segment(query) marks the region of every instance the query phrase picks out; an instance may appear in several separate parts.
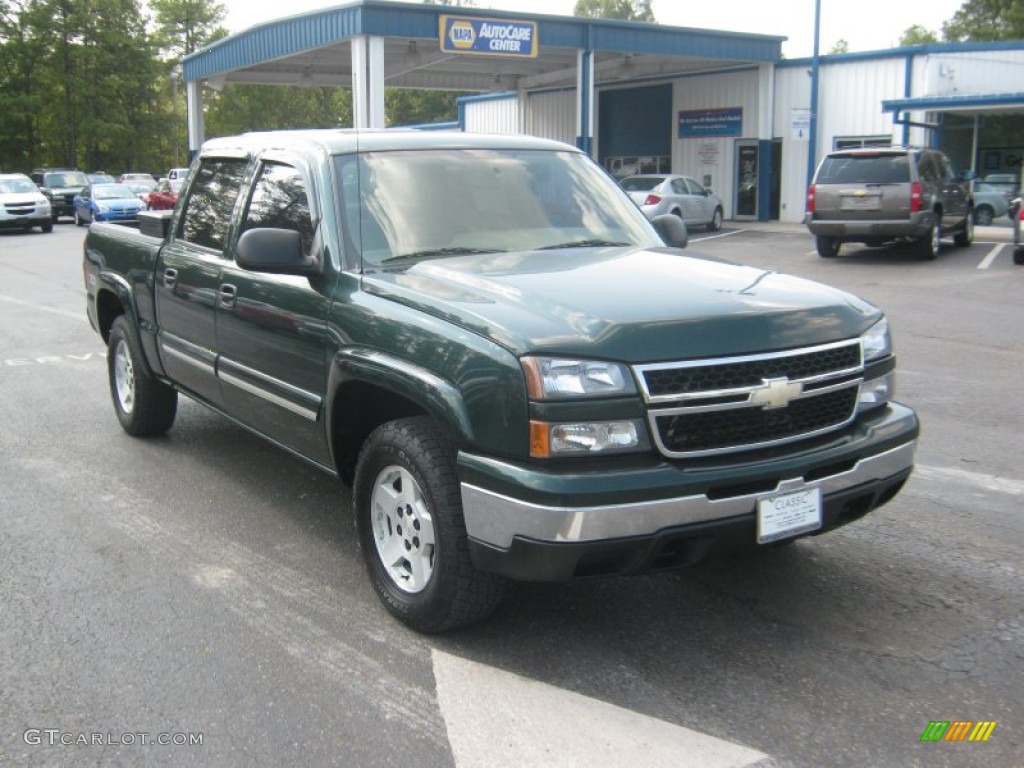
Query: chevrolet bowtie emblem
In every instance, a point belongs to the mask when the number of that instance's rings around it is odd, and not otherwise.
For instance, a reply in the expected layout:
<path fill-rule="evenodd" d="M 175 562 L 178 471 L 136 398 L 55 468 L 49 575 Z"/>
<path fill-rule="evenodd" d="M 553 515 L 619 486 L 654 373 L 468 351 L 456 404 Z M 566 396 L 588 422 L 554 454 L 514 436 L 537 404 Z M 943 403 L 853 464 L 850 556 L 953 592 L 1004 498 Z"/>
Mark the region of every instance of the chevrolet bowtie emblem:
<path fill-rule="evenodd" d="M 766 409 L 775 409 L 785 407 L 793 400 L 801 396 L 803 392 L 803 385 L 798 382 L 791 382 L 786 378 L 778 378 L 774 379 L 763 379 L 764 385 L 753 390 L 750 395 L 749 402 L 754 405 L 758 405 Z"/>

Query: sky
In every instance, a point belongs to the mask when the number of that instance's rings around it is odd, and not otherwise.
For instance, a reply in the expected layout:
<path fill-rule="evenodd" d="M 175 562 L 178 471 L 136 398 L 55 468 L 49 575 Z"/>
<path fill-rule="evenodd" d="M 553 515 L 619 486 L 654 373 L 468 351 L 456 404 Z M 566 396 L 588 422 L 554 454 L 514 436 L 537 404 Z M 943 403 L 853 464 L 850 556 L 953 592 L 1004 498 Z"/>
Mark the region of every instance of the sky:
<path fill-rule="evenodd" d="M 783 53 L 788 59 L 809 56 L 813 53 L 814 16 L 815 0 L 653 0 L 653 9 L 658 22 L 665 25 L 703 28 L 784 36 L 790 38 L 783 45 Z M 848 42 L 850 51 L 880 50 L 895 46 L 901 33 L 915 23 L 940 34 L 943 22 L 951 18 L 965 0 L 821 0 L 820 51 L 825 54 L 841 38 Z M 255 24 L 287 16 L 345 4 L 344 0 L 289 0 L 286 4 L 276 0 L 220 0 L 227 10 L 226 27 L 234 33 Z M 571 15 L 576 0 L 476 0 L 476 9 L 493 8 L 529 16 L 536 14 Z"/>

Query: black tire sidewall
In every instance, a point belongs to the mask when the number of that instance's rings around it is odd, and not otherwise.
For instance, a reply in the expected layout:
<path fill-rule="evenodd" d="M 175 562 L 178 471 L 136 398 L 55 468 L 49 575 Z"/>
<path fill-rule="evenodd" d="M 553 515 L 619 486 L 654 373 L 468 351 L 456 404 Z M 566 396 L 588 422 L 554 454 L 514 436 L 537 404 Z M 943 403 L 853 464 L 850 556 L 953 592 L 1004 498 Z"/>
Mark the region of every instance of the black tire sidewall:
<path fill-rule="evenodd" d="M 151 378 L 142 367 L 142 355 L 136 339 L 129 328 L 127 320 L 123 314 L 115 319 L 110 329 L 107 356 L 108 382 L 116 416 L 123 429 L 128 433 L 138 437 L 162 434 L 168 430 L 175 419 L 177 404 L 177 391 Z M 117 392 L 115 368 L 118 346 L 123 342 L 131 359 L 134 388 L 134 400 L 131 414 L 122 408 Z"/>
<path fill-rule="evenodd" d="M 460 538 L 465 537 L 457 482 L 452 488 L 443 487 L 445 483 L 456 481 L 453 448 L 447 461 L 442 455 L 443 439 L 425 438 L 421 431 L 408 428 L 430 422 L 423 419 L 405 419 L 381 426 L 369 438 L 360 457 L 356 471 L 353 496 L 359 543 L 374 590 L 392 613 L 401 620 L 422 631 L 440 631 L 447 628 L 446 611 L 455 599 L 455 585 L 458 575 Z M 403 591 L 396 585 L 381 561 L 374 538 L 371 516 L 372 497 L 379 473 L 389 466 L 399 466 L 408 471 L 419 485 L 429 509 L 434 527 L 435 550 L 433 571 L 426 587 L 416 594 Z"/>

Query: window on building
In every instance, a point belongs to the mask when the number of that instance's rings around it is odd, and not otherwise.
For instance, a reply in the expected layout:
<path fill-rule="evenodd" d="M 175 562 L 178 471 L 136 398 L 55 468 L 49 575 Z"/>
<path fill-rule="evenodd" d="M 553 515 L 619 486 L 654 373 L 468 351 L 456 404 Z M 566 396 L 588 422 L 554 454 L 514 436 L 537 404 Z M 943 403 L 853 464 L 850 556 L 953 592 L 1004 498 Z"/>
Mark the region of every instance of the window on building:
<path fill-rule="evenodd" d="M 861 148 L 866 147 L 888 147 L 892 145 L 891 136 L 886 135 L 882 136 L 841 137 L 834 138 L 833 145 L 834 150 Z"/>

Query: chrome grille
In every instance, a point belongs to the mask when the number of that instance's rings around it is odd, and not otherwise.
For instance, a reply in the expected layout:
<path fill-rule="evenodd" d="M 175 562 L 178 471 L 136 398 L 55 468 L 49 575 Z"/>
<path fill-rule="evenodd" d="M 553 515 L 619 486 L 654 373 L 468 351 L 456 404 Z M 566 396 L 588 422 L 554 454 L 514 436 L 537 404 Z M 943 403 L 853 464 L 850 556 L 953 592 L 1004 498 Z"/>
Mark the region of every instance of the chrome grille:
<path fill-rule="evenodd" d="M 635 371 L 648 407 L 648 421 L 661 453 L 674 458 L 701 456 L 764 447 L 811 437 L 845 426 L 855 415 L 863 373 L 862 350 L 858 339 L 770 354 L 635 366 Z"/>

